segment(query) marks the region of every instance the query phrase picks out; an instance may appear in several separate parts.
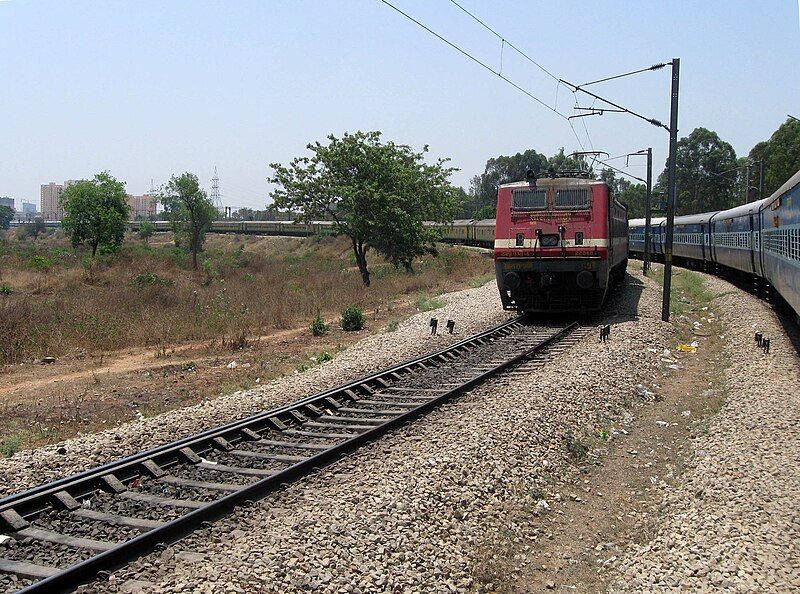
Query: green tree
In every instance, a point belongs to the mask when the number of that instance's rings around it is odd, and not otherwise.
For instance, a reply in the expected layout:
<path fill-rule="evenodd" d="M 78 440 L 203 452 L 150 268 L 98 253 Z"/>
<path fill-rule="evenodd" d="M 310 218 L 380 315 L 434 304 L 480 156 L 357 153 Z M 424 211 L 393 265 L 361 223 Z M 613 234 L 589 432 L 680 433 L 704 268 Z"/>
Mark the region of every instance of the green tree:
<path fill-rule="evenodd" d="M 149 242 L 149 239 L 153 234 L 155 230 L 155 227 L 153 223 L 147 220 L 142 220 L 139 225 L 138 234 L 139 238 L 145 240 L 145 242 Z"/>
<path fill-rule="evenodd" d="M 443 223 L 451 221 L 457 198 L 457 190 L 447 181 L 454 169 L 445 166 L 447 159 L 441 159 L 432 165 L 424 162 L 427 146 L 419 153 L 408 146 L 381 141 L 379 132 L 357 132 L 340 138 L 330 135 L 326 146 L 317 141 L 307 147 L 313 154 L 309 157 L 297 157 L 287 166 L 276 163 L 270 165 L 275 172 L 269 180 L 279 187 L 271 193 L 276 208 L 297 210 L 303 220 L 328 218 L 332 220 L 334 232 L 350 237 L 356 261 L 364 284 L 369 287 L 370 279 L 366 256 L 369 248 L 375 249 L 395 265 L 411 270 L 413 258 L 426 253 L 435 253 L 434 241 L 439 237 L 438 230 L 421 225 L 425 220 Z"/>
<path fill-rule="evenodd" d="M 742 193 L 736 190 L 742 187 L 739 181 L 739 166 L 735 151 L 730 144 L 720 139 L 716 132 L 701 127 L 695 129 L 689 136 L 679 139 L 677 147 L 676 172 L 677 197 L 676 214 L 680 215 L 732 208 L 743 201 Z M 667 191 L 667 173 L 666 168 L 659 177 L 654 191 Z"/>
<path fill-rule="evenodd" d="M 167 217 L 170 222 L 178 245 L 188 247 L 192 254 L 193 269 L 198 270 L 198 254 L 202 249 L 205 239 L 205 235 L 218 213 L 214 205 L 208 197 L 205 191 L 200 188 L 197 176 L 188 172 L 178 176 L 173 176 L 161 192 L 160 200 L 164 206 Z"/>
<path fill-rule="evenodd" d="M 510 156 L 499 156 L 488 160 L 483 173 L 472 178 L 469 193 L 465 195 L 460 212 L 461 216 L 468 218 L 493 218 L 494 214 L 489 217 L 483 216 L 490 212 L 494 213 L 496 206 L 497 193 L 501 184 L 524 180 L 528 177 L 526 172 L 531 171 L 537 176 L 543 175 L 550 171 L 555 172 L 569 170 L 588 170 L 587 164 L 583 158 L 566 155 L 562 147 L 557 154 L 549 158 L 533 149 Z"/>
<path fill-rule="evenodd" d="M 616 198 L 628 206 L 628 218 L 644 218 L 646 213 L 645 209 L 646 207 L 647 193 L 645 184 L 639 184 L 629 183 L 620 191 L 616 194 Z"/>
<path fill-rule="evenodd" d="M 6 206 L 0 206 L 0 229 L 10 229 L 10 223 L 13 219 L 15 212 L 13 208 Z"/>
<path fill-rule="evenodd" d="M 107 172 L 96 174 L 94 180 L 82 180 L 71 185 L 64 190 L 61 197 L 61 205 L 65 214 L 62 220 L 62 226 L 74 247 L 86 243 L 91 249 L 91 256 L 93 260 L 99 247 L 114 251 L 122 243 L 129 212 L 124 183 L 117 180 Z"/>
<path fill-rule="evenodd" d="M 23 240 L 32 237 L 37 240 L 39 234 L 46 232 L 46 226 L 44 220 L 40 217 L 36 217 L 33 222 L 27 223 L 21 226 L 18 232 L 17 236 L 19 240 Z"/>
<path fill-rule="evenodd" d="M 510 156 L 500 156 L 487 160 L 484 173 L 471 179 L 470 198 L 466 205 L 468 212 L 463 213 L 467 216 L 473 216 L 478 210 L 487 205 L 496 206 L 497 194 L 500 185 L 511 182 L 525 180 L 527 171 L 532 171 L 538 175 L 547 171 L 549 162 L 546 156 L 532 149 Z"/>
<path fill-rule="evenodd" d="M 800 122 L 788 118 L 772 135 L 768 141 L 758 143 L 751 149 L 749 157 L 752 162 L 764 159 L 764 177 L 765 197 L 772 194 L 800 169 Z"/>

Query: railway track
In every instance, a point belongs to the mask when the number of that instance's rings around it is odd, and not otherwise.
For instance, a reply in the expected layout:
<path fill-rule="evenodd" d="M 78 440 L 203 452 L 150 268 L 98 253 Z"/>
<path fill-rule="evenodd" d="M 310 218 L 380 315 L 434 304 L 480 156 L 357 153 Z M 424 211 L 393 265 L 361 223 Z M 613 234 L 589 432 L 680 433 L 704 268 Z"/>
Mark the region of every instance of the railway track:
<path fill-rule="evenodd" d="M 161 544 L 174 542 L 209 521 L 222 517 L 239 505 L 256 500 L 446 401 L 504 372 L 520 373 L 543 363 L 547 356 L 560 353 L 577 339 L 577 323 L 546 327 L 528 325 L 519 317 L 437 351 L 272 410 L 260 413 L 0 500 L 0 592 L 46 593 L 69 591 L 152 550 Z"/>

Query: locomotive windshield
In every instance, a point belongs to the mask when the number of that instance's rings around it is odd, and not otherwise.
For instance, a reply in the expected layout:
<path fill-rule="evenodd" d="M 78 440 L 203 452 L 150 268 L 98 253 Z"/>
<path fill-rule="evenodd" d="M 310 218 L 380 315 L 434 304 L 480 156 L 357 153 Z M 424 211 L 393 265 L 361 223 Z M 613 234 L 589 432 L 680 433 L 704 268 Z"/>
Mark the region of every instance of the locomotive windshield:
<path fill-rule="evenodd" d="M 557 209 L 573 209 L 588 208 L 590 204 L 590 194 L 588 189 L 584 188 L 574 189 L 565 189 L 557 190 L 555 195 L 554 206 Z"/>
<path fill-rule="evenodd" d="M 547 189 L 526 189 L 513 192 L 513 204 L 512 208 L 515 210 L 543 210 L 547 208 Z"/>

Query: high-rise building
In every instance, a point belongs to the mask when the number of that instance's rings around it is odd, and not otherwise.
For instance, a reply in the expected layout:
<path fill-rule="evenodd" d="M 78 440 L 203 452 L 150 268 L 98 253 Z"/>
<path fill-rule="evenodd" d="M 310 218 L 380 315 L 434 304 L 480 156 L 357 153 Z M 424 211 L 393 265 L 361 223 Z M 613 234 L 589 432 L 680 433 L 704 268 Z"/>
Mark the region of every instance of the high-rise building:
<path fill-rule="evenodd" d="M 9 197 L 0 197 L 0 206 L 6 206 L 12 208 L 10 209 L 14 209 L 16 207 L 14 206 L 15 202 L 14 199 Z"/>
<path fill-rule="evenodd" d="M 60 199 L 65 185 L 63 185 L 52 182 L 41 185 L 41 207 L 44 220 L 61 220 L 63 217 L 63 210 L 60 204 Z"/>
<path fill-rule="evenodd" d="M 131 218 L 136 219 L 145 219 L 155 217 L 156 213 L 156 197 L 150 194 L 136 195 L 127 194 L 127 202 L 131 212 L 130 213 Z"/>
<path fill-rule="evenodd" d="M 31 202 L 27 202 L 23 200 L 22 203 L 22 211 L 21 213 L 23 218 L 27 219 L 31 219 L 36 216 L 37 210 L 36 204 Z"/>

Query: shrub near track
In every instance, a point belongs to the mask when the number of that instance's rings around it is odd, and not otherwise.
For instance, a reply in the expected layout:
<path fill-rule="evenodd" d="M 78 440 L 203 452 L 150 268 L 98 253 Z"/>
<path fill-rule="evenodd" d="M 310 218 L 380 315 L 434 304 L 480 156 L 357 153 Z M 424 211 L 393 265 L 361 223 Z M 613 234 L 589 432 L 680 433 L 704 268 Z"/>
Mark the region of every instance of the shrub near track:
<path fill-rule="evenodd" d="M 12 363 L 44 356 L 61 356 L 76 350 L 103 351 L 139 346 L 171 345 L 194 340 L 229 341 L 243 334 L 257 336 L 273 330 L 306 326 L 321 311 L 330 318 L 355 303 L 367 313 L 410 295 L 452 290 L 488 273 L 492 260 L 470 250 L 441 246 L 439 256 L 427 256 L 416 262 L 413 275 L 378 260 L 375 264 L 375 284 L 364 289 L 357 269 L 349 263 L 349 244 L 342 238 L 309 239 L 212 236 L 202 256 L 203 271 L 191 271 L 189 254 L 172 246 L 169 234 L 158 234 L 148 243 L 128 240 L 117 254 L 98 256 L 91 284 L 81 264 L 81 254 L 69 249 L 65 238 L 0 243 L 0 262 L 4 285 L 10 289 L 0 299 L 0 363 Z"/>

